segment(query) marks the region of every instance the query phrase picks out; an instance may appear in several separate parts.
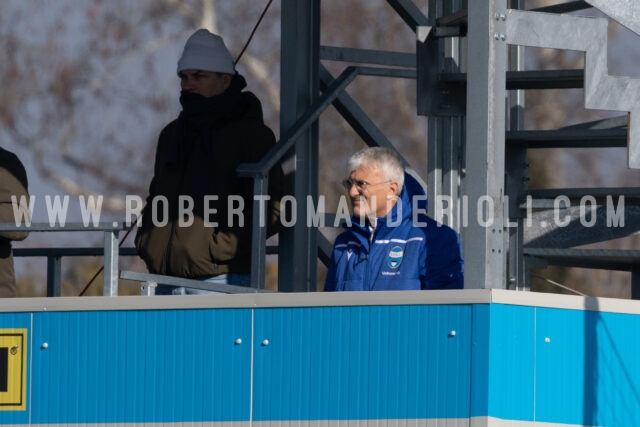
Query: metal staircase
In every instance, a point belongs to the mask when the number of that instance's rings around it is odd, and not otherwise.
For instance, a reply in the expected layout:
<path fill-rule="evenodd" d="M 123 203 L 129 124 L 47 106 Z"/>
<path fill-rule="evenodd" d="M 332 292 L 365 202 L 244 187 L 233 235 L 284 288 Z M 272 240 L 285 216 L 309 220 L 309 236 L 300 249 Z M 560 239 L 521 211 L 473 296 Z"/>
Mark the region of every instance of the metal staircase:
<path fill-rule="evenodd" d="M 426 9 L 406 0 L 391 0 L 387 2 L 416 33 L 415 67 L 404 53 L 319 46 L 320 0 L 282 2 L 282 74 L 292 77 L 282 80 L 281 142 L 258 167 L 247 165 L 242 172 L 255 178 L 257 192 L 263 187 L 267 166 L 287 156 L 295 156 L 297 168 L 290 183 L 293 196 L 317 195 L 318 117 L 331 102 L 368 145 L 391 145 L 344 90 L 353 79 L 362 74 L 417 78 L 418 101 L 417 113 L 428 117 L 428 191 L 431 215 L 450 225 L 461 233 L 467 273 L 464 287 L 529 289 L 529 269 L 535 262 L 632 271 L 633 298 L 640 297 L 638 251 L 590 251 L 573 249 L 577 245 L 629 235 L 639 230 L 638 188 L 542 190 L 527 189 L 527 150 L 548 147 L 628 147 L 628 167 L 640 168 L 640 130 L 630 122 L 637 113 L 640 100 L 639 79 L 609 76 L 606 63 L 607 19 L 581 17 L 565 13 L 594 6 L 636 32 L 638 8 L 632 1 L 572 1 L 531 11 L 523 10 L 524 1 L 493 0 L 484 2 L 429 0 Z M 550 131 L 522 130 L 523 95 L 524 90 L 585 87 L 585 107 L 626 112 L 624 116 Z M 317 257 L 326 258 L 330 243 L 317 231 L 301 223 L 283 232 L 280 239 L 279 291 L 310 291 L 315 284 Z M 583 51 L 586 55 L 585 70 L 525 71 L 523 67 L 523 46 L 545 47 Z M 555 205 L 549 203 L 561 195 L 573 202 L 589 195 L 596 217 L 596 225 L 585 230 L 579 210 L 560 208 L 567 226 L 552 226 Z M 323 59 L 364 62 L 367 66 L 348 66 L 334 79 L 320 63 Z M 264 269 L 259 260 L 265 253 L 254 253 L 254 285 L 263 284 Z M 599 219 L 607 216 L 607 195 L 619 226 L 614 228 Z M 624 226 L 620 226 L 620 199 L 624 195 Z M 255 232 L 257 248 L 265 241 Z M 438 208 L 437 200 L 447 201 Z"/>

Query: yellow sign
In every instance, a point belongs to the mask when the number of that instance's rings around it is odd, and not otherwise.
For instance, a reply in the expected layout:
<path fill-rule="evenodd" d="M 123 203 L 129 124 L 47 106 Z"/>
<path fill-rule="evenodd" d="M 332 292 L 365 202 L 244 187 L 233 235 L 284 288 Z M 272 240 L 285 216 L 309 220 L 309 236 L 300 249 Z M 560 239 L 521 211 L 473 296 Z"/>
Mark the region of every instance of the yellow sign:
<path fill-rule="evenodd" d="M 26 410 L 26 370 L 27 366 L 26 362 L 27 354 L 27 329 L 0 329 L 0 410 Z"/>

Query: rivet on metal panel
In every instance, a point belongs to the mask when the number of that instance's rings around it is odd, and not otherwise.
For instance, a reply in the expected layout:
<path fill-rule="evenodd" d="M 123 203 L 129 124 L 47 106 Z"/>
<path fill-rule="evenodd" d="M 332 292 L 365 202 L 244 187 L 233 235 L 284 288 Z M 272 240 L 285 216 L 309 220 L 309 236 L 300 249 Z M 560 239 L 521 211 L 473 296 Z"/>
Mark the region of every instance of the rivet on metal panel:
<path fill-rule="evenodd" d="M 262 345 L 265 346 L 269 345 L 269 341 L 270 340 L 266 339 L 262 341 Z"/>
<path fill-rule="evenodd" d="M 499 33 L 494 33 L 494 38 L 495 40 L 499 40 L 500 36 Z"/>
<path fill-rule="evenodd" d="M 499 20 L 501 15 L 497 12 L 494 14 L 494 16 L 496 20 Z"/>
<path fill-rule="evenodd" d="M 504 21 L 506 21 L 506 14 L 502 13 L 499 15 L 501 20 Z"/>
<path fill-rule="evenodd" d="M 49 345 L 47 344 L 49 343 L 46 342 L 42 343 L 41 348 L 43 349 L 47 349 Z"/>
<path fill-rule="evenodd" d="M 19 345 L 15 344 L 17 345 L 12 346 L 10 350 L 10 352 L 13 356 L 14 355 L 16 354 L 19 347 Z"/>
<path fill-rule="evenodd" d="M 549 337 L 545 337 L 545 343 L 550 343 L 550 341 L 551 341 Z"/>
<path fill-rule="evenodd" d="M 241 338 L 237 338 L 235 341 L 236 346 L 237 345 L 240 345 L 242 343 L 242 339 Z"/>
<path fill-rule="evenodd" d="M 506 35 L 504 34 L 500 34 L 500 39 L 503 41 L 507 40 L 506 39 Z"/>
<path fill-rule="evenodd" d="M 449 337 L 454 337 L 456 336 L 456 332 L 455 330 L 451 330 L 449 333 Z"/>

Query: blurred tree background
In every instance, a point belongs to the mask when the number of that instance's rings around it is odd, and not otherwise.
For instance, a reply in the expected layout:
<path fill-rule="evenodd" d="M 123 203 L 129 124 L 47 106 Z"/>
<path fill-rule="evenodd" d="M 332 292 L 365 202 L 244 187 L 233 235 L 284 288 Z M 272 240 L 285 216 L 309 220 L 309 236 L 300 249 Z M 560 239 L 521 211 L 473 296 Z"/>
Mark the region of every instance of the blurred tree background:
<path fill-rule="evenodd" d="M 176 63 L 188 35 L 201 26 L 222 35 L 233 56 L 238 55 L 268 1 L 222 0 L 96 0 L 89 2 L 74 0 L 5 0 L 0 3 L 0 75 L 4 84 L 0 88 L 0 145 L 16 153 L 28 169 L 31 193 L 36 196 L 34 222 L 47 222 L 45 195 L 71 195 L 68 222 L 82 221 L 76 201 L 79 195 L 104 195 L 102 221 L 123 221 L 125 195 L 146 197 L 159 131 L 179 113 L 179 82 L 176 76 Z M 416 81 L 390 78 L 359 77 L 347 90 L 422 177 L 427 177 L 427 119 L 416 115 Z M 408 52 L 415 52 L 415 35 L 384 0 L 350 1 L 323 0 L 321 7 L 321 45 Z M 638 172 L 626 170 L 626 149 L 595 150 L 538 150 L 530 153 L 532 187 L 631 186 L 638 182 Z M 280 3 L 273 2 L 237 68 L 263 103 L 266 123 L 279 135 L 279 110 L 280 62 Z M 320 191 L 330 212 L 337 207 L 347 157 L 365 145 L 331 107 L 320 118 Z M 584 110 L 582 90 L 551 90 L 528 93 L 525 129 L 551 129 L 600 117 L 605 113 Z M 587 294 L 629 297 L 629 274 L 568 269 L 546 269 L 540 273 Z M 63 295 L 77 295 L 101 265 L 101 258 L 64 258 L 63 263 Z M 35 233 L 15 247 L 102 246 L 102 236 L 97 233 Z M 17 258 L 16 263 L 21 296 L 41 296 L 45 294 L 46 261 L 42 259 Z M 579 68 L 583 57 L 575 52 L 527 49 L 527 69 Z M 628 51 L 629 33 L 612 24 L 610 38 L 610 73 L 633 75 L 625 65 L 638 59 L 639 52 Z M 267 288 L 276 288 L 278 264 L 269 256 Z M 146 271 L 136 257 L 122 257 L 121 268 Z M 137 284 L 121 281 L 120 294 L 138 294 Z M 608 247 L 637 247 L 637 238 L 607 243 Z M 100 275 L 86 294 L 99 295 L 102 287 Z M 322 63 L 336 76 L 345 64 Z M 549 1 L 526 1 L 526 9 L 553 3 Z M 326 270 L 321 265 L 317 284 L 320 290 Z M 535 282 L 535 290 L 557 291 Z M 324 233 L 332 240 L 337 230 L 323 229 Z M 124 246 L 133 245 L 131 235 Z M 415 2 L 424 9 L 426 2 Z"/>

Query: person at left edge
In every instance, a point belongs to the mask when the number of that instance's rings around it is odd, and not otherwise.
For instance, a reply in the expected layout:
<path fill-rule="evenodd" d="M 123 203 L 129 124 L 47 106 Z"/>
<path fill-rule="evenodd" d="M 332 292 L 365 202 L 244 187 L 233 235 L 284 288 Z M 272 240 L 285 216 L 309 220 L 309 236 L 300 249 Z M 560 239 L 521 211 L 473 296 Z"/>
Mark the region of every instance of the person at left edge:
<path fill-rule="evenodd" d="M 31 222 L 31 214 L 28 206 L 29 200 L 27 175 L 24 166 L 15 154 L 0 147 L 0 223 L 16 223 L 16 211 L 26 221 Z M 0 297 L 17 297 L 12 245 L 12 241 L 24 240 L 29 234 L 25 231 L 0 231 Z M 14 206 L 12 196 L 15 196 L 18 206 Z M 28 205 L 20 204 L 22 197 Z"/>
<path fill-rule="evenodd" d="M 250 276 L 253 185 L 252 178 L 238 176 L 236 170 L 241 163 L 257 163 L 276 142 L 273 132 L 264 124 L 261 103 L 253 93 L 243 90 L 247 84 L 244 78 L 236 71 L 234 62 L 221 37 L 201 28 L 195 32 L 187 41 L 177 67 L 181 90 L 180 99 L 182 110 L 177 119 L 168 124 L 161 132 L 158 143 L 153 177 L 146 206 L 136 238 L 136 246 L 150 273 L 174 276 L 227 284 L 248 285 Z M 276 165 L 269 177 L 271 201 L 267 205 L 267 225 L 277 225 L 279 221 L 279 194 L 283 180 L 282 169 Z M 179 210 L 180 195 L 193 199 L 193 224 L 189 226 L 180 225 Z M 156 196 L 164 196 L 168 201 L 168 223 L 162 226 L 162 212 L 155 212 L 156 222 L 153 221 L 152 202 Z M 229 196 L 239 196 L 244 204 L 242 225 L 236 215 L 231 225 L 228 220 L 228 209 L 237 209 L 238 205 L 229 206 Z M 190 294 L 207 292 L 188 288 L 175 288 L 159 284 L 155 294 Z M 205 207 L 205 196 L 217 196 L 217 200 L 208 201 Z M 217 212 L 205 216 L 205 209 Z M 208 226 L 205 222 L 217 223 L 217 227 Z"/>

